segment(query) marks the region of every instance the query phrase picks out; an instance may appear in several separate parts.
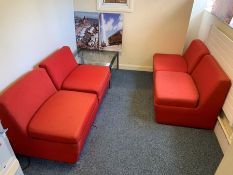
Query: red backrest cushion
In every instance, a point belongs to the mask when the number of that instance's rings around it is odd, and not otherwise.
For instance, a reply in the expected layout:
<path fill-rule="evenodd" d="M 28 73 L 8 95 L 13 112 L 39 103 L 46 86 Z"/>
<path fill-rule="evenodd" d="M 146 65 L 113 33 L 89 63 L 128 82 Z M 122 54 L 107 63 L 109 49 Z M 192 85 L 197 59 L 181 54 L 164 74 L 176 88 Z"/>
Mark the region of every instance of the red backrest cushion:
<path fill-rule="evenodd" d="M 61 86 L 64 80 L 78 65 L 69 47 L 67 46 L 65 46 L 60 49 L 56 51 L 45 59 L 44 61 L 39 64 L 39 67 L 45 68 L 47 71 L 54 84 L 57 89 L 61 89 Z"/>
<path fill-rule="evenodd" d="M 57 91 L 48 75 L 44 69 L 38 68 L 28 73 L 16 82 L 0 96 L 0 119 L 2 119 L 4 123 L 8 124 L 8 126 L 13 124 L 14 126 L 18 126 L 22 132 L 27 133 L 27 126 L 32 117 L 42 104 L 52 95 Z"/>
<path fill-rule="evenodd" d="M 192 74 L 192 76 L 199 92 L 199 106 L 205 105 L 205 110 L 209 110 L 209 112 L 215 111 L 216 112 L 220 110 L 224 102 L 226 96 L 228 92 L 231 85 L 231 81 L 216 61 L 214 57 L 210 55 L 205 55 L 195 69 Z"/>
<path fill-rule="evenodd" d="M 188 69 L 188 73 L 191 73 L 197 65 L 201 59 L 204 55 L 210 54 L 208 48 L 206 46 L 201 40 L 197 39 L 195 40 L 193 40 L 190 45 L 187 49 L 183 55 L 183 56 L 185 59 L 187 63 Z"/>

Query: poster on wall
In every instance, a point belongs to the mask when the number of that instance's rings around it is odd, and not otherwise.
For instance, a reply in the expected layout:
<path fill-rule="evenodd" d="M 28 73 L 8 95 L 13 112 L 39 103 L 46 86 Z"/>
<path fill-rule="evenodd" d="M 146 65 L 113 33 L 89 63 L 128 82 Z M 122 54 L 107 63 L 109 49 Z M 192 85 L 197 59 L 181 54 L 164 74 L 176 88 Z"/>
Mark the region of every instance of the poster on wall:
<path fill-rule="evenodd" d="M 75 24 L 76 42 L 78 48 L 91 49 L 105 50 L 110 51 L 121 51 L 122 45 L 123 22 L 123 15 L 119 13 L 105 13 L 85 12 L 76 11 L 74 12 Z"/>
<path fill-rule="evenodd" d="M 75 29 L 77 46 L 81 48 L 90 49 L 99 49 L 99 13 L 80 12 L 76 11 L 74 12 L 75 24 Z"/>
<path fill-rule="evenodd" d="M 120 51 L 122 47 L 122 42 L 123 24 L 123 16 L 122 14 L 110 13 L 101 13 L 100 16 L 100 34 L 99 43 L 100 49 L 104 50 L 115 51 Z"/>
<path fill-rule="evenodd" d="M 211 0 L 212 2 L 212 8 L 211 13 L 217 17 L 218 18 L 225 23 L 229 24 L 232 28 L 233 26 L 233 20 L 232 22 L 233 15 L 233 0 Z"/>

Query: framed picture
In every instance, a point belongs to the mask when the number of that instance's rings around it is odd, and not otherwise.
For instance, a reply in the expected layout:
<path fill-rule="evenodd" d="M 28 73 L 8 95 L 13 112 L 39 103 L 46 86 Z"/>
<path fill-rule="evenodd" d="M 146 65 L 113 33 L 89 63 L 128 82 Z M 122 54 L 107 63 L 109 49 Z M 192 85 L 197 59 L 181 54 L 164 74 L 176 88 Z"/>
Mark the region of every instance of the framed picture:
<path fill-rule="evenodd" d="M 122 47 L 122 43 L 123 27 L 123 15 L 118 13 L 101 13 L 100 16 L 100 31 L 99 36 L 100 34 L 99 40 L 99 44 L 100 50 L 117 51 L 121 51 Z"/>
<path fill-rule="evenodd" d="M 87 49 L 103 50 L 112 51 L 121 51 L 122 47 L 123 27 L 123 14 L 119 13 L 107 13 L 87 12 L 75 11 L 74 13 L 75 27 L 76 40 L 77 46 L 78 48 Z"/>
<path fill-rule="evenodd" d="M 97 10 L 103 11 L 107 11 L 124 12 L 132 12 L 133 10 L 133 0 L 97 0 Z"/>
<path fill-rule="evenodd" d="M 76 42 L 78 47 L 80 48 L 91 49 L 99 49 L 99 13 L 85 12 L 74 11 L 75 24 Z"/>

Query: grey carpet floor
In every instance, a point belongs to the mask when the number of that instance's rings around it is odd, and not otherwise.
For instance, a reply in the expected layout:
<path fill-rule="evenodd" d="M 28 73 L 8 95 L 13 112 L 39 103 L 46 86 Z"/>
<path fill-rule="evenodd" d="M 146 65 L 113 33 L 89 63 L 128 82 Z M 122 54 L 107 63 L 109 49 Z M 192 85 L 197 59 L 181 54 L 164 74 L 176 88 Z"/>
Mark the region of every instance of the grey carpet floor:
<path fill-rule="evenodd" d="M 108 91 L 100 108 L 93 126 L 87 140 L 78 163 L 71 165 L 54 161 L 32 158 L 30 166 L 23 172 L 27 175 L 121 175 L 213 175 L 223 155 L 213 132 L 214 131 L 164 125 L 161 125 L 154 122 L 152 82 L 152 73 L 130 71 L 114 70 L 112 76 L 112 87 Z M 19 160 L 22 167 L 26 165 L 27 159 L 22 156 L 18 156 Z"/>

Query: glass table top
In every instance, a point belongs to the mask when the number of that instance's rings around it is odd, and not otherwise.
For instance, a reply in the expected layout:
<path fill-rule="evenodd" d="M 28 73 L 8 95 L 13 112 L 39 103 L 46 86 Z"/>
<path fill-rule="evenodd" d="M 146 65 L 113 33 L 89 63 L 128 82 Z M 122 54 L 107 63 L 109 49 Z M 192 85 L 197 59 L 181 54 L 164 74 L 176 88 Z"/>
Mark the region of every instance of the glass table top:
<path fill-rule="evenodd" d="M 80 49 L 75 57 L 78 62 L 78 63 L 83 64 L 90 64 L 97 65 L 110 66 L 112 61 L 114 61 L 115 64 L 111 65 L 114 67 L 116 66 L 116 61 L 112 59 L 116 59 L 118 56 L 118 52 L 112 51 L 93 50 L 84 49 Z"/>

